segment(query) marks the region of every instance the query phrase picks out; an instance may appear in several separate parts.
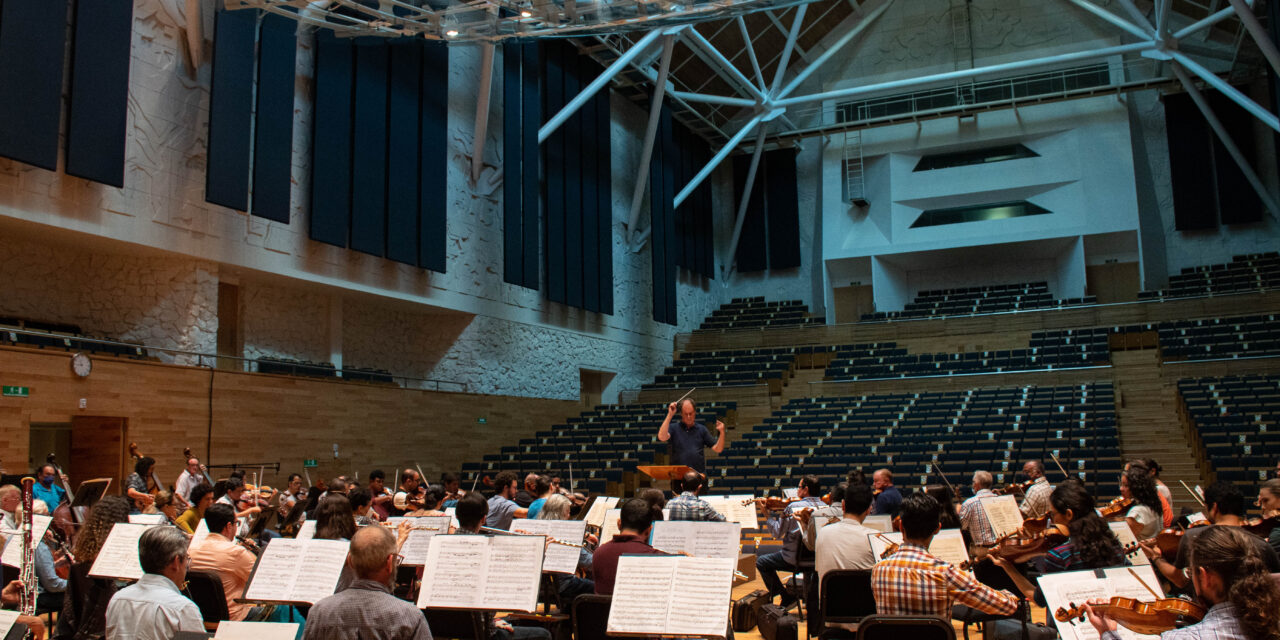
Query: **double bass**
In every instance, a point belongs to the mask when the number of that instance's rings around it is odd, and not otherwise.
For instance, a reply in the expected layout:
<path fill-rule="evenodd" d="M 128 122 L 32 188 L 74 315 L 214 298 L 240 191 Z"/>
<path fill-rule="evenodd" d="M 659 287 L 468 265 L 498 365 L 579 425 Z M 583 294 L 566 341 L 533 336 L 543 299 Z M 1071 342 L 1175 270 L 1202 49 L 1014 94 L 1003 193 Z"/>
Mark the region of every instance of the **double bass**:
<path fill-rule="evenodd" d="M 152 496 L 152 500 L 150 504 L 142 504 L 135 501 L 136 505 L 140 511 L 145 511 L 146 508 L 154 505 L 154 497 L 163 489 L 163 485 L 156 474 L 153 464 L 149 472 L 149 477 L 142 480 L 150 483 L 147 492 Z M 135 462 L 146 456 L 141 454 L 136 443 L 131 441 L 128 448 L 130 454 Z M 125 492 L 126 498 L 128 489 L 126 487 Z"/>

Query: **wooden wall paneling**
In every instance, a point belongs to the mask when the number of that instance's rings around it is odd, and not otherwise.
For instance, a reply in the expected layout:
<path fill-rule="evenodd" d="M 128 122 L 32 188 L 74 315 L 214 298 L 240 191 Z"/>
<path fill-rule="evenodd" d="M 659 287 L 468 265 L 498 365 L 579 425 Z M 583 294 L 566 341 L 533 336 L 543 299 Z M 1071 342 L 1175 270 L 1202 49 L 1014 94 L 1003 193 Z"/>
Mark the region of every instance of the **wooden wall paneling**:
<path fill-rule="evenodd" d="M 127 419 L 119 417 L 93 416 L 72 416 L 71 448 L 70 459 L 64 462 L 64 470 L 69 477 L 73 489 L 87 479 L 105 477 L 113 478 L 109 493 L 121 493 L 123 480 L 133 469 L 133 462 L 127 451 Z M 141 449 L 143 455 L 150 455 L 146 450 Z M 43 458 L 37 457 L 37 464 Z"/>

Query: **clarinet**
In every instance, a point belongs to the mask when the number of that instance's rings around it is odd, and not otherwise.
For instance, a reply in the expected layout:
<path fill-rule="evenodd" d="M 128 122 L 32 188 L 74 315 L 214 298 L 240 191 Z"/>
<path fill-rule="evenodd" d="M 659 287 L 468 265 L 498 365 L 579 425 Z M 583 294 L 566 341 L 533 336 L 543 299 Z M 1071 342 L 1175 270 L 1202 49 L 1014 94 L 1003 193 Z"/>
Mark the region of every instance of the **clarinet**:
<path fill-rule="evenodd" d="M 21 589 L 20 614 L 30 616 L 35 616 L 38 592 L 34 545 L 40 542 L 33 540 L 33 488 L 35 480 L 31 477 L 25 477 L 21 480 L 22 488 L 23 520 L 21 525 L 23 548 L 20 577 Z"/>

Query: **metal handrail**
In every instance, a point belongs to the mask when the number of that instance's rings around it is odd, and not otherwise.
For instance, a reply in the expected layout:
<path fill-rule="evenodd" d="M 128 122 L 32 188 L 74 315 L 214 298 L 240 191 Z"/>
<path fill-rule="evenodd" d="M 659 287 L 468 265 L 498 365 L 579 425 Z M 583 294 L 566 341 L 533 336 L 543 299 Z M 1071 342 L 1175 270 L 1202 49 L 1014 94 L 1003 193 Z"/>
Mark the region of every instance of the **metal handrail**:
<path fill-rule="evenodd" d="M 340 375 L 347 372 L 358 375 L 376 373 L 369 370 L 341 369 L 263 358 L 248 358 L 240 356 L 220 355 L 194 351 L 67 334 L 10 327 L 0 327 L 0 336 L 10 333 L 10 341 L 17 343 L 16 335 L 30 335 L 64 340 L 66 348 L 72 348 L 77 344 L 89 344 L 124 347 L 132 350 L 141 349 L 147 354 L 155 352 L 175 356 L 169 364 L 183 365 L 216 369 L 219 362 L 230 361 L 240 362 L 240 372 L 259 373 L 254 366 L 262 359 L 300 371 L 313 371 L 325 373 L 324 377 L 352 383 L 375 384 L 359 380 L 346 380 Z M 468 383 L 390 374 L 391 381 L 403 388 L 467 393 Z M 310 376 L 316 379 L 322 379 L 317 376 Z"/>

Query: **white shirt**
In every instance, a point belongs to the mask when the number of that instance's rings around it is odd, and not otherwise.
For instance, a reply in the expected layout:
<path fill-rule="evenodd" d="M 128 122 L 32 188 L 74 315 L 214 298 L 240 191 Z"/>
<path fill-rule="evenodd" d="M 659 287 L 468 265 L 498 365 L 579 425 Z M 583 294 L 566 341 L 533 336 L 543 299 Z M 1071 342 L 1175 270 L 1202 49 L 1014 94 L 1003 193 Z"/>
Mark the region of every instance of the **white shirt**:
<path fill-rule="evenodd" d="M 192 475 L 185 469 L 180 475 L 175 485 L 175 492 L 182 497 L 184 501 L 190 502 L 190 494 L 192 489 L 198 485 L 204 483 L 204 479 L 203 475 Z"/>
<path fill-rule="evenodd" d="M 155 574 L 145 574 L 138 582 L 114 594 L 109 603 L 106 614 L 106 636 L 114 640 L 171 640 L 178 631 L 204 632 L 201 614 L 196 604 L 182 595 L 176 586 L 166 576 Z"/>
<path fill-rule="evenodd" d="M 1147 539 L 1155 537 L 1160 531 L 1163 521 L 1161 516 L 1156 514 L 1151 508 L 1145 505 L 1135 504 L 1126 514 L 1126 518 L 1132 518 L 1143 528 L 1136 534 L 1139 539 Z"/>
<path fill-rule="evenodd" d="M 251 527 L 249 516 L 238 518 L 237 532 L 236 535 L 241 537 L 247 535 Z M 239 512 L 237 505 L 227 494 L 225 494 L 214 503 L 219 504 L 223 504 L 231 506 L 233 512 Z"/>
<path fill-rule="evenodd" d="M 820 577 L 833 570 L 844 570 L 871 569 L 877 562 L 868 537 L 879 532 L 866 527 L 853 518 L 845 517 L 839 522 L 826 525 L 818 531 L 816 540 L 815 561 L 815 568 Z"/>

